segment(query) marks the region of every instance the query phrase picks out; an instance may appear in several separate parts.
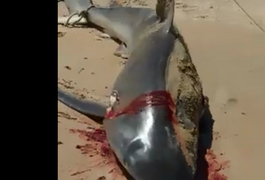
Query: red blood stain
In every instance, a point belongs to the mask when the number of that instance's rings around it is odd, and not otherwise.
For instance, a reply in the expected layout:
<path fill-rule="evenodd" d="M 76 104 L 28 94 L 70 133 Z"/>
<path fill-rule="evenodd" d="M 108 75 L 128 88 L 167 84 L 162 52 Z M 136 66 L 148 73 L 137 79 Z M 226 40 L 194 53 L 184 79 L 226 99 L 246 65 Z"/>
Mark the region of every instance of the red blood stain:
<path fill-rule="evenodd" d="M 78 145 L 77 148 L 80 149 L 83 154 L 89 154 L 90 157 L 99 154 L 106 159 L 107 156 L 106 164 L 115 164 L 109 173 L 115 172 L 121 176 L 122 172 L 117 166 L 116 159 L 106 138 L 106 132 L 102 129 L 93 129 L 90 131 L 71 129 L 70 132 L 75 133 L 79 133 L 80 137 L 88 142 L 88 144 L 82 145 Z M 118 116 L 125 114 L 135 114 L 141 109 L 148 106 L 163 106 L 169 109 L 170 120 L 176 125 L 178 121 L 174 115 L 175 105 L 169 92 L 165 91 L 154 91 L 149 93 L 142 95 L 134 100 L 125 108 L 122 111 L 116 112 L 111 111 L 106 114 L 106 119 L 111 119 Z"/>
<path fill-rule="evenodd" d="M 78 133 L 80 138 L 85 140 L 88 143 L 84 145 L 77 145 L 76 147 L 78 150 L 79 148 L 83 155 L 84 154 L 88 155 L 89 157 L 93 157 L 98 155 L 102 156 L 100 157 L 102 158 L 96 161 L 100 162 L 95 165 L 90 167 L 99 167 L 103 166 L 108 165 L 110 169 L 109 172 L 113 177 L 115 179 L 119 176 L 123 176 L 123 174 L 119 167 L 118 167 L 114 153 L 113 153 L 109 144 L 107 141 L 106 137 L 106 133 L 103 129 L 99 128 L 91 128 L 91 130 L 90 131 L 75 129 L 70 129 L 71 134 L 72 133 Z M 80 174 L 80 172 L 77 172 L 73 174 Z"/>
<path fill-rule="evenodd" d="M 115 112 L 111 110 L 107 112 L 105 118 L 110 120 L 121 115 L 126 114 L 134 114 L 138 112 L 143 108 L 145 107 L 152 106 L 162 106 L 166 108 L 168 112 L 169 118 L 169 119 L 172 123 L 174 128 L 177 140 L 180 144 L 180 146 L 183 152 L 187 162 L 189 165 L 194 166 L 191 158 L 188 151 L 186 142 L 185 141 L 181 136 L 180 131 L 179 133 L 178 123 L 179 121 L 175 115 L 176 106 L 169 92 L 164 90 L 159 90 L 157 91 L 152 91 L 142 95 L 135 99 L 126 107 L 123 110 Z"/>
<path fill-rule="evenodd" d="M 227 177 L 224 175 L 220 173 L 220 171 L 228 166 L 229 161 L 226 161 L 221 163 L 217 161 L 217 157 L 215 153 L 211 150 L 207 150 L 206 155 L 205 153 L 205 158 L 208 164 L 208 180 L 227 180 Z"/>
<path fill-rule="evenodd" d="M 154 91 L 144 94 L 140 96 L 134 100 L 126 107 L 122 110 L 117 112 L 110 111 L 106 114 L 105 118 L 107 119 L 111 119 L 119 116 L 125 114 L 134 114 L 136 113 L 141 109 L 145 107 L 152 106 L 164 106 L 169 108 L 170 112 L 173 112 L 175 107 L 175 105 L 169 92 L 162 90 L 158 91 Z"/>
<path fill-rule="evenodd" d="M 178 124 L 178 120 L 174 114 L 175 109 L 175 105 L 170 94 L 166 91 L 155 91 L 142 95 L 130 103 L 127 107 L 120 111 L 116 112 L 110 111 L 106 114 L 105 119 L 111 119 L 124 114 L 135 114 L 141 109 L 148 106 L 163 106 L 168 108 L 172 123 L 176 126 Z M 76 147 L 82 151 L 82 153 L 86 154 L 90 153 L 91 157 L 91 149 L 95 154 L 99 154 L 103 157 L 108 157 L 106 164 L 113 164 L 113 161 L 116 166 L 111 169 L 109 173 L 113 173 L 115 171 L 120 175 L 122 174 L 121 170 L 117 166 L 116 159 L 107 141 L 106 136 L 106 132 L 102 129 L 92 129 L 91 131 L 77 130 L 71 129 L 70 131 L 74 133 L 79 133 L 79 136 L 90 143 L 82 146 L 78 146 Z M 207 150 L 205 157 L 208 164 L 208 180 L 227 180 L 226 176 L 220 173 L 220 170 L 224 169 L 228 162 L 220 163 L 217 162 L 216 157 L 212 150 Z M 185 144 L 177 131 L 177 128 L 174 127 L 176 130 L 177 137 L 179 142 L 181 142 L 184 154 L 187 149 Z"/>
<path fill-rule="evenodd" d="M 106 137 L 106 133 L 104 130 L 99 128 L 100 129 L 93 129 L 90 131 L 75 129 L 70 129 L 70 132 L 75 133 L 79 133 L 80 138 L 84 139 L 85 140 L 91 144 L 82 145 L 78 145 L 77 148 L 81 150 L 83 154 L 87 154 L 91 152 L 91 150 L 95 150 L 103 156 L 110 156 L 111 154 L 111 149 L 107 141 Z M 90 151 L 87 150 L 90 149 Z M 101 146 L 98 146 L 99 145 Z"/>

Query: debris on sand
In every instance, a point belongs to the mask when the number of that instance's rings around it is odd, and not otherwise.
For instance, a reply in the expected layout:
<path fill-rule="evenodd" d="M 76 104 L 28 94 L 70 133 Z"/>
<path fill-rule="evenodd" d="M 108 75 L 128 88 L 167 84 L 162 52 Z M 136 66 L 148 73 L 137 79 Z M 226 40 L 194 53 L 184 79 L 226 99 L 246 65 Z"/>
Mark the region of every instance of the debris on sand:
<path fill-rule="evenodd" d="M 71 120 L 78 120 L 76 119 L 78 118 L 72 117 L 67 113 L 62 112 L 58 112 L 58 117 L 59 117 Z"/>
<path fill-rule="evenodd" d="M 58 37 L 63 37 L 66 33 L 67 32 L 58 32 Z"/>
<path fill-rule="evenodd" d="M 217 157 L 215 153 L 211 150 L 208 149 L 206 154 L 205 157 L 206 160 L 208 164 L 208 180 L 227 180 L 227 177 L 224 175 L 219 172 L 227 167 L 228 167 L 229 161 L 226 161 L 221 163 L 217 161 Z"/>
<path fill-rule="evenodd" d="M 102 176 L 97 179 L 98 180 L 106 180 L 106 177 L 104 176 Z"/>
<path fill-rule="evenodd" d="M 71 67 L 69 66 L 65 66 L 65 69 L 70 70 L 71 70 Z"/>
<path fill-rule="evenodd" d="M 71 175 L 71 176 L 75 176 L 86 172 L 88 171 L 92 171 L 90 169 L 86 169 L 88 170 L 79 171 L 72 174 Z"/>

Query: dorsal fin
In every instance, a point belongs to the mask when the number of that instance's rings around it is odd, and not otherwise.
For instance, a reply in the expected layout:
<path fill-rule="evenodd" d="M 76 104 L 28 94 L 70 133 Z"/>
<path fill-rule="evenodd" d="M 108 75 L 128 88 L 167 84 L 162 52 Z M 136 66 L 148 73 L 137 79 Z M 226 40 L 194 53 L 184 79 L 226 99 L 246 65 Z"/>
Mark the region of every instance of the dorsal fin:
<path fill-rule="evenodd" d="M 174 15 L 175 5 L 175 0 L 157 0 L 156 9 L 156 13 L 160 20 L 160 23 L 164 23 L 164 29 L 167 33 L 168 32 L 173 24 Z"/>

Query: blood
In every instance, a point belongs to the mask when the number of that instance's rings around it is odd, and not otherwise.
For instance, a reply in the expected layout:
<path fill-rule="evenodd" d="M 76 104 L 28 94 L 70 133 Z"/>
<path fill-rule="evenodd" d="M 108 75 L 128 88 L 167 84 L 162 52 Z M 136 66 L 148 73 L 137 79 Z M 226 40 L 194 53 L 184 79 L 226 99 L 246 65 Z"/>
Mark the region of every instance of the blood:
<path fill-rule="evenodd" d="M 185 142 L 181 137 L 176 127 L 178 126 L 178 120 L 175 116 L 176 107 L 172 98 L 169 92 L 162 90 L 164 91 L 155 91 L 144 94 L 140 96 L 134 100 L 126 107 L 122 110 L 117 112 L 111 111 L 107 112 L 105 118 L 110 120 L 118 116 L 125 114 L 134 114 L 138 112 L 145 107 L 152 106 L 162 106 L 168 109 L 169 116 L 171 121 L 172 121 L 178 141 L 186 158 L 187 162 L 189 162 L 188 153 Z M 94 142 L 94 144 L 87 144 L 83 146 L 77 146 L 85 154 L 92 149 L 99 152 L 102 157 L 108 157 L 108 164 L 115 162 L 117 166 L 117 161 L 106 138 L 106 132 L 102 129 L 98 129 L 93 129 L 92 131 L 76 130 L 72 129 L 71 132 L 79 133 L 80 137 L 85 138 L 85 140 L 90 142 Z M 208 180 L 227 180 L 226 176 L 220 173 L 220 170 L 224 168 L 226 163 L 218 163 L 216 159 L 216 155 L 211 150 L 207 150 L 207 153 L 205 154 L 205 158 L 208 164 Z M 116 171 L 116 174 L 122 174 L 120 168 L 116 166 L 110 172 Z"/>
<path fill-rule="evenodd" d="M 152 106 L 162 106 L 167 107 L 171 115 L 172 114 L 173 116 L 173 113 L 175 106 L 174 102 L 169 92 L 164 90 L 160 90 L 158 91 L 154 91 L 144 94 L 140 96 L 134 100 L 126 107 L 122 110 L 117 112 L 110 111 L 106 114 L 105 118 L 108 119 L 112 119 L 121 115 L 126 114 L 134 114 L 138 112 L 140 110 L 145 107 Z M 173 120 L 172 118 L 169 120 Z"/>
<path fill-rule="evenodd" d="M 228 166 L 229 161 L 226 161 L 221 163 L 217 161 L 217 157 L 215 153 L 211 150 L 207 150 L 206 155 L 205 153 L 205 158 L 208 164 L 208 180 L 227 180 L 227 177 L 223 174 L 220 171 Z"/>
<path fill-rule="evenodd" d="M 83 154 L 87 154 L 91 152 L 92 150 L 96 151 L 102 155 L 100 156 L 110 156 L 111 154 L 111 149 L 109 144 L 107 141 L 106 134 L 105 130 L 104 130 L 100 128 L 96 129 L 96 128 L 90 131 L 75 129 L 70 129 L 70 132 L 75 133 L 79 133 L 79 135 L 80 137 L 88 142 L 93 143 L 93 146 L 91 144 L 81 145 L 77 145 L 76 149 L 77 148 L 81 150 Z M 97 146 L 100 145 L 100 147 Z M 94 145 L 96 147 L 93 147 Z"/>
<path fill-rule="evenodd" d="M 123 114 L 132 114 L 136 113 L 141 109 L 148 106 L 163 106 L 167 107 L 171 116 L 171 120 L 173 121 L 174 117 L 173 112 L 175 105 L 171 96 L 169 92 L 162 90 L 164 91 L 154 91 L 144 94 L 140 96 L 134 100 L 125 108 L 121 111 L 117 112 L 110 111 L 110 112 L 106 114 L 106 119 L 110 119 L 114 118 Z M 98 129 L 94 129 L 91 131 L 79 130 L 75 129 L 71 129 L 70 132 L 75 133 L 79 133 L 79 136 L 87 141 L 92 142 L 100 143 L 101 145 L 99 149 L 99 153 L 103 156 L 109 156 L 113 153 L 111 153 L 111 148 L 108 142 L 107 141 L 106 134 L 105 130 L 104 130 L 100 128 Z M 88 148 L 93 149 L 92 145 L 86 145 L 80 146 L 77 148 L 81 149 L 82 153 L 86 154 L 88 149 Z M 96 146 L 99 144 L 95 144 Z"/>
<path fill-rule="evenodd" d="M 173 128 L 175 132 L 177 140 L 178 141 L 188 164 L 194 168 L 194 164 L 191 158 L 188 150 L 186 141 L 181 137 L 181 134 L 179 130 L 179 122 L 176 116 L 175 117 L 176 106 L 169 92 L 164 90 L 160 90 L 158 91 L 153 91 L 142 95 L 135 99 L 126 107 L 123 110 L 115 112 L 111 110 L 106 114 L 105 118 L 110 120 L 121 115 L 126 114 L 134 114 L 138 112 L 142 109 L 146 107 L 157 106 L 163 106 L 168 111 L 169 119 L 172 122 Z"/>
<path fill-rule="evenodd" d="M 72 133 L 78 133 L 80 138 L 85 140 L 88 143 L 84 145 L 77 145 L 76 148 L 78 149 L 84 154 L 88 155 L 89 157 L 93 157 L 98 155 L 102 158 L 96 160 L 96 165 L 91 165 L 90 169 L 91 168 L 97 167 L 101 167 L 107 165 L 108 165 L 109 169 L 109 174 L 111 174 L 115 180 L 118 177 L 124 177 L 123 173 L 118 165 L 117 159 L 116 159 L 115 155 L 111 149 L 110 145 L 107 141 L 106 134 L 105 130 L 104 130 L 100 128 L 90 128 L 89 132 L 88 130 L 70 129 L 71 134 Z M 77 174 L 80 172 L 76 172 Z"/>
<path fill-rule="evenodd" d="M 90 131 L 81 130 L 75 129 L 71 129 L 70 132 L 74 133 L 78 133 L 81 138 L 86 140 L 89 144 L 82 145 L 78 145 L 77 148 L 80 149 L 83 154 L 91 154 L 88 156 L 93 157 L 92 153 L 95 155 L 99 154 L 106 159 L 107 158 L 106 164 L 112 164 L 112 168 L 109 173 L 115 174 L 114 176 L 122 175 L 124 174 L 119 167 L 117 167 L 118 162 L 108 142 L 107 143 L 106 133 L 103 129 L 99 128 L 100 129 L 93 129 Z M 170 115 L 170 120 L 177 122 L 175 118 L 174 113 L 175 105 L 171 96 L 169 92 L 165 91 L 154 91 L 142 95 L 134 100 L 125 108 L 121 111 L 117 112 L 110 111 L 105 115 L 106 119 L 112 119 L 118 116 L 125 114 L 134 114 L 143 108 L 149 106 L 163 106 L 167 108 Z"/>

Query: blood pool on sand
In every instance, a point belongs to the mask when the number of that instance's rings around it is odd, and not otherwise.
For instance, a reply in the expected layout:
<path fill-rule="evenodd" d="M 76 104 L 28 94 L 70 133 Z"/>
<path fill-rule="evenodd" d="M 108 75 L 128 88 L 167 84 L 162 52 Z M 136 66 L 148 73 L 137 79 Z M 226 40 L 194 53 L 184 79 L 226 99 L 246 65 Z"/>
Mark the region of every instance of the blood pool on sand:
<path fill-rule="evenodd" d="M 71 134 L 72 133 L 78 133 L 80 138 L 85 140 L 87 144 L 81 145 L 77 145 L 76 148 L 80 150 L 81 150 L 82 154 L 86 154 L 90 157 L 99 156 L 99 159 L 97 165 L 91 167 L 101 167 L 106 165 L 110 167 L 109 174 L 110 174 L 115 178 L 118 176 L 123 176 L 123 172 L 121 170 L 118 166 L 118 164 L 114 154 L 112 151 L 110 146 L 108 142 L 107 143 L 106 133 L 103 129 L 99 128 L 92 128 L 91 130 L 87 131 L 88 130 L 70 129 Z"/>
<path fill-rule="evenodd" d="M 221 173 L 220 172 L 220 171 L 228 166 L 229 161 L 227 161 L 220 163 L 217 161 L 217 157 L 215 153 L 211 150 L 208 149 L 206 155 L 205 153 L 205 158 L 208 164 L 208 180 L 227 180 L 227 177 Z"/>

